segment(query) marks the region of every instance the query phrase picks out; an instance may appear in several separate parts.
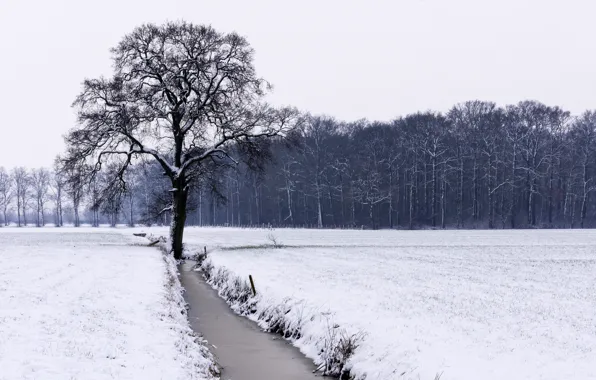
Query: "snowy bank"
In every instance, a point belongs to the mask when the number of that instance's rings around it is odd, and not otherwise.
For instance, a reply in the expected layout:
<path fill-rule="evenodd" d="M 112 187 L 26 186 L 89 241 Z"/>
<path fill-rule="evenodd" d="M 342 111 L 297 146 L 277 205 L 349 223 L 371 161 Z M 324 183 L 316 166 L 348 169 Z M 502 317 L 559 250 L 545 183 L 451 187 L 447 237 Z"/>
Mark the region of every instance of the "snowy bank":
<path fill-rule="evenodd" d="M 261 294 L 254 295 L 251 287 L 248 282 L 222 267 L 217 268 L 208 260 L 203 263 L 201 267 L 207 280 L 231 306 L 234 311 L 255 321 L 266 331 L 278 334 L 287 339 L 300 349 L 305 355 L 313 360 L 323 375 L 337 376 L 341 379 L 350 379 L 350 359 L 362 338 L 360 333 L 350 333 L 345 329 L 333 322 L 331 313 L 310 309 L 305 301 L 286 298 L 282 300 L 277 300 Z"/>

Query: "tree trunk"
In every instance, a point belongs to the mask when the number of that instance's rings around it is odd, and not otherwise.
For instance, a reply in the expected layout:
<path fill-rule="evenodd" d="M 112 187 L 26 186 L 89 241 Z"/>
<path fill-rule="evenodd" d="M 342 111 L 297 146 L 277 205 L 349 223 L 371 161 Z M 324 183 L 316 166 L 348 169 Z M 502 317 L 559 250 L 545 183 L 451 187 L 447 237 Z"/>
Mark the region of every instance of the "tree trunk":
<path fill-rule="evenodd" d="M 74 210 L 74 227 L 79 227 L 79 215 L 78 204 L 76 204 L 73 206 Z"/>
<path fill-rule="evenodd" d="M 203 207 L 202 209 L 203 201 L 203 192 L 202 188 L 200 189 L 199 190 L 199 197 L 198 212 L 199 220 L 198 222 L 201 227 L 203 226 Z"/>
<path fill-rule="evenodd" d="M 423 165 L 422 164 L 424 171 L 423 175 L 424 187 L 423 192 L 424 190 L 423 199 L 423 205 L 422 216 L 427 223 L 429 214 L 428 199 L 428 173 L 426 161 L 425 161 Z"/>
<path fill-rule="evenodd" d="M 548 226 L 552 228 L 553 222 L 553 214 L 554 192 L 554 171 L 552 166 L 553 166 L 552 162 L 550 163 L 549 164 L 549 178 L 548 201 Z M 553 155 L 553 151 L 551 148 L 551 155 Z"/>
<path fill-rule="evenodd" d="M 58 226 L 61 227 L 63 226 L 63 214 L 61 196 L 61 189 L 58 189 L 57 205 L 58 211 Z"/>
<path fill-rule="evenodd" d="M 527 222 L 529 226 L 533 226 L 533 205 L 534 199 L 533 192 L 533 188 L 532 184 L 530 184 L 528 190 L 527 212 L 528 213 L 527 218 Z"/>
<path fill-rule="evenodd" d="M 488 228 L 493 230 L 494 226 L 494 216 L 493 193 L 493 183 L 491 171 L 492 165 L 492 152 L 488 157 L 488 167 L 487 172 L 488 176 L 487 180 L 488 184 L 487 192 L 488 198 Z M 499 176 L 496 172 L 495 177 Z"/>
<path fill-rule="evenodd" d="M 17 215 L 18 227 L 21 227 L 21 210 L 20 197 L 21 196 L 17 195 Z"/>
<path fill-rule="evenodd" d="M 445 230 L 446 224 L 446 177 L 445 170 L 444 168 L 442 173 L 441 188 L 441 199 L 440 203 L 441 207 L 441 228 Z"/>
<path fill-rule="evenodd" d="M 37 199 L 36 222 L 36 227 L 41 227 L 40 212 L 40 206 L 39 199 Z"/>
<path fill-rule="evenodd" d="M 184 180 L 178 179 L 174 185 L 172 210 L 172 214 L 170 230 L 171 250 L 176 260 L 180 260 L 182 258 L 183 250 L 183 236 L 186 218 L 186 207 L 188 195 L 187 189 L 185 187 Z"/>
<path fill-rule="evenodd" d="M 237 200 L 236 204 L 237 208 L 237 225 L 240 226 L 242 222 L 241 221 L 241 216 L 240 197 L 240 181 L 237 173 L 236 182 L 236 194 Z"/>
<path fill-rule="evenodd" d="M 458 213 L 457 217 L 458 223 L 458 228 L 464 228 L 463 219 L 463 214 L 464 192 L 464 162 L 463 158 L 460 158 L 459 174 L 458 205 L 457 213 Z"/>
<path fill-rule="evenodd" d="M 26 202 L 24 198 L 23 198 L 22 202 L 22 206 L 23 222 L 25 227 L 27 227 L 26 209 Z"/>
<path fill-rule="evenodd" d="M 388 218 L 389 228 L 392 229 L 393 227 L 393 217 L 392 219 L 393 211 L 393 171 L 391 167 L 389 169 L 389 190 L 388 199 L 389 203 L 388 212 Z"/>
<path fill-rule="evenodd" d="M 318 228 L 323 228 L 322 209 L 321 193 L 320 186 L 318 179 L 316 183 L 317 189 L 316 188 L 317 196 L 317 224 Z"/>
<path fill-rule="evenodd" d="M 232 190 L 231 180 L 229 176 L 228 179 L 227 190 L 228 192 L 227 199 L 231 201 L 226 203 L 226 226 L 230 226 L 233 222 L 234 204 L 234 199 L 232 195 Z M 232 215 L 231 220 L 230 218 L 230 214 Z"/>
<path fill-rule="evenodd" d="M 412 207 L 413 209 L 411 213 L 414 216 L 411 218 L 411 222 L 415 217 L 418 222 L 420 215 L 420 211 L 421 209 L 420 204 L 419 187 L 420 189 L 419 180 L 419 176 L 418 161 L 416 161 L 413 173 L 412 174 L 414 178 L 414 185 L 411 189 L 411 197 L 413 205 Z"/>
<path fill-rule="evenodd" d="M 570 181 L 569 178 L 566 182 L 563 209 L 563 216 L 564 226 L 567 227 L 568 217 L 569 200 L 570 196 L 570 190 L 569 192 L 570 186 Z"/>
<path fill-rule="evenodd" d="M 410 195 L 410 199 L 409 216 L 409 229 L 412 230 L 413 228 L 413 224 L 414 204 L 414 186 L 412 185 L 410 185 L 410 192 L 409 190 Z"/>
<path fill-rule="evenodd" d="M 512 166 L 511 171 L 512 169 L 512 174 L 511 182 L 512 186 L 511 191 L 511 199 L 509 211 L 510 221 L 510 225 L 513 230 L 515 228 L 516 194 L 516 174 L 517 166 L 516 168 L 517 161 L 516 163 L 517 153 L 517 147 L 515 143 L 513 145 Z"/>
<path fill-rule="evenodd" d="M 587 169 L 588 167 L 587 160 L 585 160 L 583 166 L 583 189 L 581 206 L 580 211 L 580 224 L 582 229 L 584 228 L 584 224 L 587 213 L 587 209 L 588 191 L 587 189 L 589 180 L 588 179 L 588 173 Z"/>
<path fill-rule="evenodd" d="M 332 195 L 331 186 L 328 185 L 327 188 L 329 204 L 329 214 L 331 217 L 331 224 L 334 225 L 336 224 L 336 220 L 333 205 L 333 199 Z"/>
<path fill-rule="evenodd" d="M 396 200 L 397 204 L 395 208 L 396 210 L 395 220 L 395 224 L 399 229 L 400 223 L 400 214 L 401 210 L 400 193 L 400 175 L 399 168 L 396 173 L 397 175 L 396 180 L 397 178 L 396 191 Z"/>
<path fill-rule="evenodd" d="M 345 227 L 346 222 L 345 209 L 345 202 L 344 187 L 343 182 L 340 178 L 340 196 L 341 202 L 340 200 L 341 206 L 341 224 L 344 229 Z"/>
<path fill-rule="evenodd" d="M 432 227 L 435 228 L 436 226 L 436 203 L 437 205 L 436 196 L 436 176 L 437 178 L 436 171 L 436 151 L 433 155 L 432 160 L 432 179 L 431 200 L 432 204 L 431 205 L 431 215 Z"/>
<path fill-rule="evenodd" d="M 532 225 L 536 227 L 537 221 L 537 219 L 536 214 L 537 216 L 536 207 L 536 201 L 537 197 L 535 193 L 538 188 L 538 183 L 536 178 L 534 178 L 532 188 L 532 193 L 533 193 L 531 206 L 532 214 Z"/>
<path fill-rule="evenodd" d="M 351 181 L 351 190 L 350 188 L 351 194 L 351 212 L 352 226 L 355 227 L 356 225 L 355 208 L 355 204 L 354 185 L 354 181 Z"/>
<path fill-rule="evenodd" d="M 287 200 L 288 216 L 285 220 L 289 219 L 292 226 L 294 226 L 294 218 L 292 210 L 292 200 L 291 185 L 289 181 L 286 181 L 286 190 Z"/>
<path fill-rule="evenodd" d="M 499 190 L 500 196 L 500 208 L 501 228 L 505 229 L 506 225 L 506 221 L 505 202 L 505 192 L 503 187 Z M 506 181 L 506 175 L 505 170 L 503 170 L 502 175 L 502 183 Z"/>
<path fill-rule="evenodd" d="M 215 226 L 217 222 L 217 210 L 215 196 L 212 192 L 211 197 L 211 226 Z M 258 195 L 257 197 L 257 205 L 258 203 Z"/>
<path fill-rule="evenodd" d="M 134 227 L 135 226 L 134 221 L 134 199 L 132 194 L 133 193 L 129 194 L 129 198 L 130 214 L 130 222 L 129 226 L 132 227 Z"/>
<path fill-rule="evenodd" d="M 474 154 L 473 170 L 473 174 L 472 205 L 472 218 L 475 224 L 473 228 L 477 228 L 476 223 L 478 219 L 478 171 L 477 158 Z"/>
<path fill-rule="evenodd" d="M 255 205 L 257 213 L 257 221 L 258 225 L 263 223 L 262 216 L 261 197 L 261 186 L 259 185 L 256 189 L 256 196 L 255 200 L 256 204 Z"/>
<path fill-rule="evenodd" d="M 574 194 L 572 194 L 571 199 L 571 228 L 573 229 L 575 226 L 575 218 L 576 200 L 576 195 Z"/>

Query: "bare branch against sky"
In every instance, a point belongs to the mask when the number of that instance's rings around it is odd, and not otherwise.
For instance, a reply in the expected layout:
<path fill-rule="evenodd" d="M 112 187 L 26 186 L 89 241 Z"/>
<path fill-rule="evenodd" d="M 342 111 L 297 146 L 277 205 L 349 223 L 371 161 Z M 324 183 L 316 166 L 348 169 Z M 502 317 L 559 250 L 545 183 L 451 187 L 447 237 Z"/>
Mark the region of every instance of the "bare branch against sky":
<path fill-rule="evenodd" d="M 88 2 L 72 0 L 0 0 L 0 40 L 2 48 L 0 63 L 0 163 L 5 166 L 46 166 L 63 147 L 62 136 L 76 121 L 71 106 L 83 79 L 111 72 L 109 51 L 123 35 L 142 23 L 184 19 L 191 22 L 209 24 L 222 31 L 235 31 L 247 37 L 256 51 L 256 67 L 259 74 L 269 79 L 276 87 L 270 101 L 277 105 L 291 105 L 315 113 L 324 113 L 348 120 L 363 118 L 387 120 L 406 113 L 429 109 L 445 111 L 455 103 L 472 99 L 490 100 L 502 105 L 525 99 L 534 99 L 561 106 L 576 114 L 596 106 L 596 54 L 593 48 L 596 25 L 592 19 L 596 11 L 594 0 L 424 0 L 346 1 L 342 0 L 285 2 L 276 0 L 230 1 L 179 0 L 175 1 L 140 0 Z"/>

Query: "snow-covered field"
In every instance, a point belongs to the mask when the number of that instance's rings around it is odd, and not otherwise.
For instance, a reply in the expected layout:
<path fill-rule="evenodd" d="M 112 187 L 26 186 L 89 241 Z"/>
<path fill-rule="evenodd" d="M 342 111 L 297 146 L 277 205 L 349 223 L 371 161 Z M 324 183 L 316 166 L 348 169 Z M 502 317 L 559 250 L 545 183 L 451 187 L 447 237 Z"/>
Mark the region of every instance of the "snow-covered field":
<path fill-rule="evenodd" d="M 165 260 L 157 249 L 134 245 L 146 244 L 146 240 L 134 240 L 130 230 L 112 229 L 29 229 L 1 228 L 0 233 L 0 380 L 33 379 L 208 379 L 209 356 L 188 327 L 181 298 L 173 260 Z"/>
<path fill-rule="evenodd" d="M 207 247 L 212 264 L 244 279 L 253 274 L 258 292 L 253 319 L 279 305 L 292 309 L 285 316 L 295 326 L 300 325 L 300 337 L 293 342 L 314 360 L 321 360 L 320 350 L 334 333 L 364 334 L 359 347 L 349 361 L 352 375 L 369 380 L 410 379 L 432 380 L 439 373 L 442 380 L 596 379 L 596 231 L 352 231 L 328 230 L 188 228 L 184 240 L 191 252 Z M 158 250 L 135 246 L 132 232 L 141 230 L 157 235 L 167 235 L 167 228 L 33 229 L 0 228 L 0 379 L 162 379 L 190 379 L 207 377 L 208 355 L 192 336 L 181 310 L 178 281 L 171 281 L 173 262 L 164 260 Z M 285 248 L 267 247 L 274 239 Z"/>
<path fill-rule="evenodd" d="M 189 248 L 199 250 L 207 246 L 212 264 L 244 279 L 253 274 L 259 294 L 255 319 L 261 311 L 276 305 L 294 305 L 288 317 L 302 321 L 301 337 L 294 342 L 310 357 L 317 358 L 319 350 L 335 324 L 349 333 L 364 332 L 364 338 L 350 361 L 353 375 L 368 379 L 433 379 L 440 373 L 441 380 L 596 379 L 596 231 L 420 231 L 414 232 L 380 231 L 298 230 L 285 229 L 271 230 L 188 228 L 185 241 Z M 276 249 L 255 246 L 271 243 L 270 235 L 289 247 Z"/>

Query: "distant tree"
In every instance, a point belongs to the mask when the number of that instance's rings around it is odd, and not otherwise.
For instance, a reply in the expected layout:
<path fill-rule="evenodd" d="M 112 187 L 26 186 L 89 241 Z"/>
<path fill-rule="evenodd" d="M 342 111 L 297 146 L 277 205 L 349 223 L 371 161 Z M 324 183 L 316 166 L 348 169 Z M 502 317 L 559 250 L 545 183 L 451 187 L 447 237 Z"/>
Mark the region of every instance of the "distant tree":
<path fill-rule="evenodd" d="M 323 206 L 325 193 L 327 182 L 327 177 L 330 173 L 332 160 L 328 143 L 334 134 L 337 133 L 338 123 L 332 117 L 309 117 L 307 123 L 305 124 L 303 152 L 303 170 L 306 175 L 305 179 L 309 187 L 307 190 L 309 194 L 316 202 L 316 224 L 318 228 L 322 228 L 324 224 L 324 215 Z"/>
<path fill-rule="evenodd" d="M 61 172 L 61 158 L 58 156 L 54 161 L 53 171 L 50 175 L 50 188 L 52 192 L 52 198 L 54 202 L 55 206 L 55 227 L 63 227 L 63 200 L 64 196 L 65 182 L 64 173 Z"/>
<path fill-rule="evenodd" d="M 127 181 L 128 177 L 128 173 L 118 174 L 122 165 L 117 162 L 110 162 L 105 166 L 105 170 L 96 174 L 92 181 L 94 188 L 94 197 L 97 196 L 93 201 L 93 205 L 101 211 L 108 219 L 111 227 L 115 227 L 118 223 L 120 214 L 123 209 L 123 205 L 126 192 L 130 186 Z M 97 217 L 96 225 L 99 225 L 99 218 Z M 129 171 L 133 170 L 130 167 Z"/>
<path fill-rule="evenodd" d="M 44 212 L 49 193 L 50 181 L 51 176 L 49 171 L 45 168 L 41 168 L 32 170 L 31 176 L 31 180 L 36 206 L 36 226 L 38 227 L 45 226 L 46 222 L 45 217 L 45 212 Z"/>
<path fill-rule="evenodd" d="M 169 215 L 168 210 L 171 203 L 171 195 L 168 191 L 171 187 L 170 181 L 162 175 L 163 171 L 158 163 L 154 161 L 140 163 L 139 170 L 142 174 L 142 182 L 140 195 L 140 199 L 137 201 L 141 208 L 140 216 L 143 223 L 147 225 L 158 224 L 167 224 L 167 220 L 163 222 Z"/>
<path fill-rule="evenodd" d="M 4 222 L 2 223 L 7 227 L 9 223 L 8 214 L 14 193 L 13 192 L 13 181 L 11 177 L 4 167 L 0 167 L 0 210 L 2 210 Z"/>
<path fill-rule="evenodd" d="M 99 227 L 100 223 L 100 215 L 101 197 L 99 180 L 98 176 L 94 176 L 91 181 L 87 184 L 89 197 L 89 202 L 90 210 L 92 215 L 91 220 L 92 227 Z"/>
<path fill-rule="evenodd" d="M 30 197 L 31 179 L 29 174 L 26 168 L 22 167 L 18 167 L 14 169 L 12 176 L 14 183 L 17 201 L 17 223 L 20 228 L 21 224 L 21 217 L 22 215 L 23 224 L 27 227 L 27 220 L 26 215 L 29 201 Z"/>
<path fill-rule="evenodd" d="M 88 182 L 88 167 L 80 162 L 62 162 L 58 172 L 62 179 L 63 177 L 65 191 L 70 198 L 72 206 L 74 227 L 79 227 L 81 223 L 80 213 L 81 209 L 81 204 L 83 200 L 85 192 L 85 186 Z"/>
<path fill-rule="evenodd" d="M 573 123 L 570 135 L 571 140 L 575 148 L 574 152 L 576 165 L 574 172 L 574 182 L 579 196 L 580 210 L 580 224 L 581 228 L 585 228 L 589 200 L 591 195 L 596 191 L 596 112 L 592 111 L 586 112 Z"/>
<path fill-rule="evenodd" d="M 135 198 L 137 194 L 139 187 L 139 173 L 136 167 L 132 170 L 128 170 L 125 176 L 125 181 L 127 185 L 124 190 L 125 202 L 125 211 L 127 215 L 124 216 L 128 219 L 128 227 L 135 227 L 135 209 L 136 205 Z"/>
<path fill-rule="evenodd" d="M 375 216 L 375 207 L 389 200 L 389 190 L 385 183 L 386 175 L 384 160 L 383 148 L 384 142 L 381 128 L 375 127 L 372 127 L 359 131 L 354 149 L 357 159 L 360 174 L 354 184 L 353 195 L 368 211 L 369 222 L 372 229 L 377 227 Z"/>
<path fill-rule="evenodd" d="M 112 50 L 115 72 L 112 78 L 91 79 L 84 82 L 83 90 L 74 103 L 78 110 L 79 126 L 70 131 L 66 139 L 68 148 L 65 163 L 72 166 L 78 162 L 93 163 L 93 171 L 99 170 L 103 164 L 117 156 L 124 158 L 117 173 L 120 179 L 133 160 L 143 155 L 150 157 L 158 162 L 171 184 L 171 249 L 176 258 L 181 258 L 183 249 L 182 241 L 187 212 L 187 200 L 194 170 L 207 162 L 224 165 L 234 161 L 229 152 L 235 148 L 251 166 L 258 165 L 258 160 L 268 156 L 268 138 L 285 133 L 298 119 L 298 113 L 291 108 L 275 109 L 263 102 L 269 86 L 265 80 L 257 76 L 253 64 L 253 50 L 245 39 L 234 33 L 222 34 L 209 27 L 180 22 L 161 25 L 143 25 L 124 37 L 117 47 Z"/>

